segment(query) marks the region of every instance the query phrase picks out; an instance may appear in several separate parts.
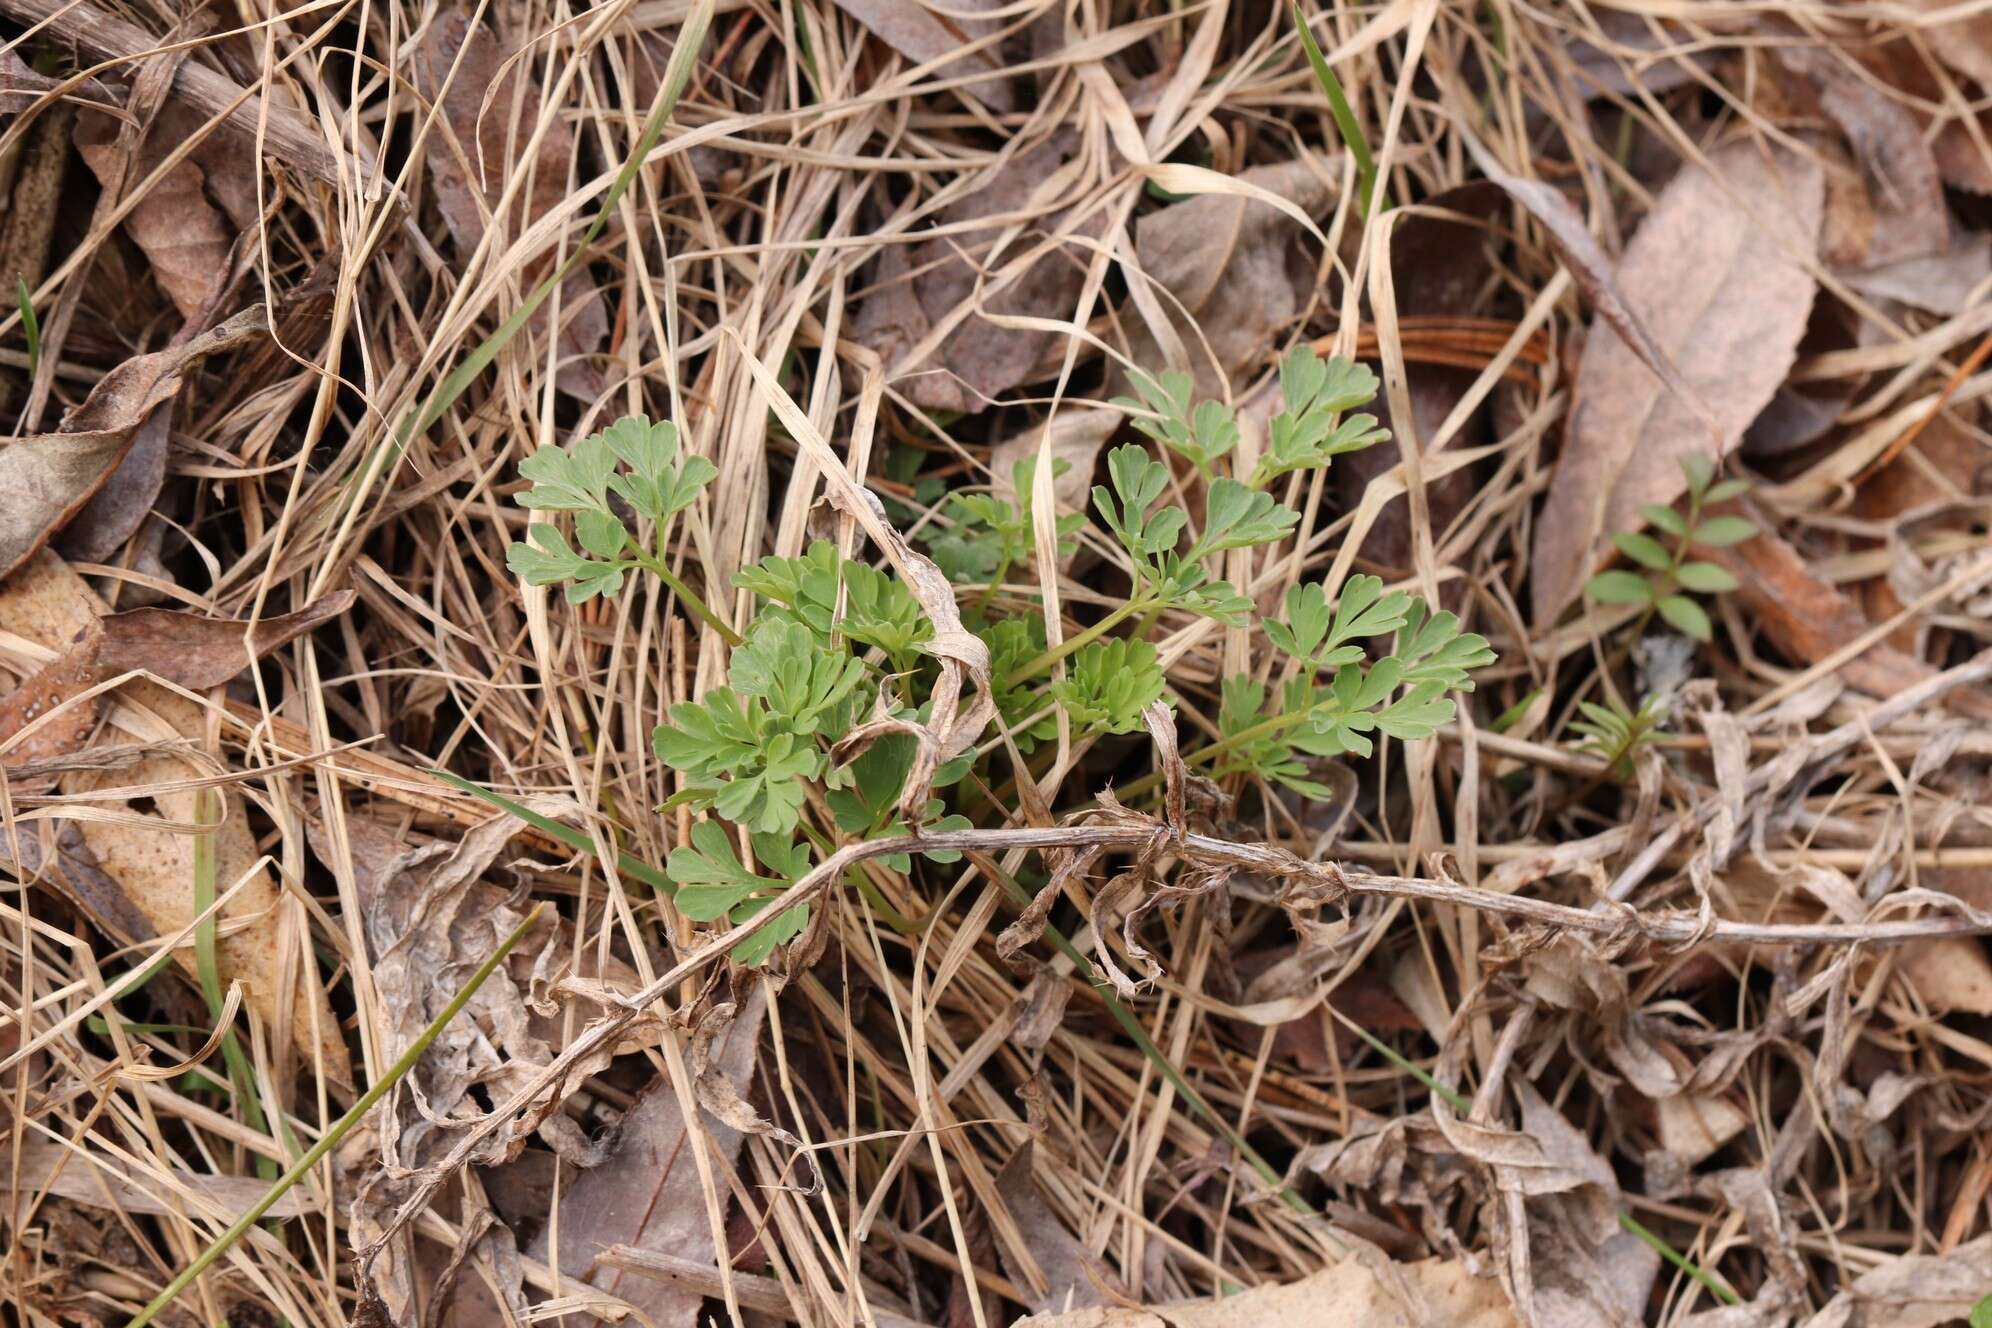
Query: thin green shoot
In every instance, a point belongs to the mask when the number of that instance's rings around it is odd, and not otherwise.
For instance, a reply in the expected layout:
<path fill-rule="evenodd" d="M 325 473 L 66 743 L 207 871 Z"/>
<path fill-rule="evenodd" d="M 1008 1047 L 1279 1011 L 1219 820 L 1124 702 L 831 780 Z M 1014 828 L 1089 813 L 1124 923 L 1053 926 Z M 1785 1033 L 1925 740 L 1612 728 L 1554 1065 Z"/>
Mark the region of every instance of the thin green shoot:
<path fill-rule="evenodd" d="M 37 314 L 32 301 L 32 294 L 23 276 L 17 276 L 16 298 L 23 325 L 27 348 L 28 373 L 31 380 L 38 375 L 41 351 L 41 333 Z"/>
<path fill-rule="evenodd" d="M 1377 171 L 1365 135 L 1355 116 L 1337 76 L 1329 65 L 1303 15 L 1297 0 L 1292 1 L 1292 15 L 1299 37 L 1317 81 L 1329 101 L 1332 115 L 1342 139 L 1354 158 L 1358 174 L 1358 210 L 1364 221 L 1368 219 L 1377 186 Z M 1386 188 L 1381 199 L 1382 210 L 1390 210 L 1392 204 Z"/>
<path fill-rule="evenodd" d="M 203 916 L 195 932 L 196 974 L 212 1020 L 221 1021 L 225 1002 L 219 967 L 217 940 L 219 919 L 213 906 L 218 893 L 217 845 L 222 814 L 221 797 L 213 790 L 201 790 L 196 796 L 196 820 L 210 828 L 196 835 L 193 842 L 193 888 L 195 913 Z M 231 1029 L 222 1032 L 221 1047 L 233 1095 L 241 1105 L 247 1126 L 260 1134 L 270 1133 L 249 1060 Z M 257 1174 L 267 1181 L 277 1178 L 276 1160 L 259 1154 L 256 1159 Z"/>

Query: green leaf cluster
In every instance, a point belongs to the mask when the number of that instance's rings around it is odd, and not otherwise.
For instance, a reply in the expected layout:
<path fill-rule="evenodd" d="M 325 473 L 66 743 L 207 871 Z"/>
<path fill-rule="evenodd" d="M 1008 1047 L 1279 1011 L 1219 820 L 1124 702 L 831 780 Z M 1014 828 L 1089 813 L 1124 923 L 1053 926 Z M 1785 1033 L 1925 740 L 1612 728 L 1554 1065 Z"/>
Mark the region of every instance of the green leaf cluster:
<path fill-rule="evenodd" d="M 1448 692 L 1472 690 L 1471 672 L 1494 661 L 1485 637 L 1464 631 L 1452 612 L 1431 613 L 1423 601 L 1402 591 L 1384 593 L 1379 577 L 1361 575 L 1351 578 L 1332 606 L 1320 584 L 1296 585 L 1287 592 L 1284 618 L 1266 622 L 1267 638 L 1299 667 L 1280 689 L 1276 706 L 1268 709 L 1269 688 L 1245 674 L 1223 683 L 1219 718 L 1222 754 L 1214 769 L 1220 775 L 1249 772 L 1314 797 L 1327 796 L 1324 787 L 1308 776 L 1304 757 L 1370 756 L 1377 733 L 1403 740 L 1427 738 L 1454 717 L 1455 705 Z M 1370 664 L 1365 642 L 1392 636 L 1392 651 Z"/>
<path fill-rule="evenodd" d="M 1284 409 L 1269 422 L 1266 454 L 1258 462 L 1250 482 L 1260 488 L 1289 473 L 1327 467 L 1336 456 L 1366 448 L 1391 437 L 1370 414 L 1344 414 L 1375 399 L 1377 381 L 1369 367 L 1337 357 L 1323 360 L 1309 347 L 1301 345 L 1289 353 L 1282 362 L 1279 380 Z"/>
<path fill-rule="evenodd" d="M 1012 468 L 1015 502 L 989 493 L 956 493 L 949 496 L 944 514 L 946 530 L 929 541 L 929 551 L 945 575 L 955 582 L 999 582 L 1012 566 L 1025 560 L 1035 546 L 1033 486 L 1037 457 L 1026 457 Z M 1082 513 L 1068 513 L 1054 518 L 1057 552 L 1062 559 L 1076 551 L 1074 535 L 1087 521 Z M 1059 459 L 1053 465 L 1054 478 L 1069 470 L 1070 463 Z"/>
<path fill-rule="evenodd" d="M 575 603 L 620 593 L 626 572 L 639 567 L 658 568 L 662 564 L 637 544 L 611 496 L 639 518 L 653 523 L 658 548 L 674 516 L 691 506 L 718 472 L 704 457 L 682 455 L 676 427 L 669 422 L 653 422 L 642 416 L 628 416 L 564 449 L 543 448 L 520 464 L 520 474 L 532 484 L 517 497 L 522 506 L 539 513 L 572 513 L 574 544 L 551 522 L 530 522 L 526 540 L 507 546 L 507 567 L 531 586 L 563 586 L 566 599 Z"/>
<path fill-rule="evenodd" d="M 691 845 L 671 852 L 665 870 L 677 887 L 675 906 L 694 922 L 725 920 L 737 926 L 754 918 L 780 893 L 808 873 L 810 854 L 808 845 L 796 845 L 780 834 L 757 833 L 750 836 L 753 859 L 774 873 L 774 877 L 762 877 L 742 861 L 728 835 L 716 821 L 702 821 L 692 826 Z M 742 942 L 731 954 L 738 963 L 751 966 L 764 962 L 777 946 L 799 934 L 807 925 L 810 907 L 804 903 L 785 910 L 774 921 Z"/>
<path fill-rule="evenodd" d="M 1587 594 L 1602 604 L 1640 604 L 1686 636 L 1705 643 L 1712 638 L 1712 623 L 1705 609 L 1684 592 L 1719 594 L 1737 589 L 1736 577 L 1719 564 L 1689 557 L 1693 547 L 1723 548 L 1753 539 L 1757 531 L 1747 518 L 1732 514 L 1703 516 L 1705 508 L 1740 497 L 1750 486 L 1740 478 L 1715 482 L 1712 463 L 1698 453 L 1681 461 L 1688 481 L 1687 512 L 1658 504 L 1644 504 L 1637 510 L 1649 526 L 1672 539 L 1671 548 L 1643 531 L 1614 533 L 1612 540 L 1619 553 L 1641 570 L 1614 567 L 1596 575 L 1586 585 Z"/>
<path fill-rule="evenodd" d="M 1569 727 L 1583 738 L 1580 748 L 1603 758 L 1613 778 L 1630 778 L 1636 753 L 1658 732 L 1664 713 L 1659 697 L 1647 697 L 1634 712 L 1615 701 L 1607 703 L 1579 702 L 1581 718 L 1571 720 Z"/>

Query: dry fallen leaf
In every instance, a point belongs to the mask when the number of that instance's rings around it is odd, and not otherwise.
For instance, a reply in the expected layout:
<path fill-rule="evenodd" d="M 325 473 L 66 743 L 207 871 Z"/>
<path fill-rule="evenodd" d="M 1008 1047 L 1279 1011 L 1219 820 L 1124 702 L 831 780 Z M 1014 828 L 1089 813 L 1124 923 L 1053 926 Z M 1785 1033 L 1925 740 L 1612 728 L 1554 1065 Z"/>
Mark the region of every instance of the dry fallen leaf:
<path fill-rule="evenodd" d="M 1872 625 L 1854 602 L 1833 585 L 1817 577 L 1798 550 L 1757 521 L 1759 536 L 1729 548 L 1697 550 L 1700 556 L 1727 569 L 1739 582 L 1736 598 L 1748 621 L 1769 638 L 1786 657 L 1806 664 L 1823 660 L 1871 631 Z M 1884 699 L 1935 674 L 1935 668 L 1880 640 L 1837 667 L 1837 673 L 1849 686 Z M 1960 688 L 1946 695 L 1946 704 L 1961 713 L 1992 717 L 1992 702 L 1976 689 Z"/>
<path fill-rule="evenodd" d="M 271 651 L 343 613 L 355 599 L 352 590 L 341 590 L 295 613 L 267 618 L 252 623 L 155 608 L 108 615 L 89 625 L 60 657 L 40 669 L 0 701 L 0 743 L 63 702 L 71 703 L 61 716 L 0 755 L 0 765 L 58 756 L 76 750 L 96 722 L 96 702 L 71 700 L 99 682 L 131 671 L 143 671 L 162 681 L 194 691 L 221 686 Z"/>
<path fill-rule="evenodd" d="M 944 59 L 968 43 L 1002 29 L 1004 18 L 970 18 L 970 14 L 1004 9 L 1003 0 L 955 0 L 947 5 L 929 4 L 916 0 L 835 0 L 839 7 L 914 64 L 926 64 Z M 935 79 L 958 79 L 1003 68 L 997 49 L 992 47 L 950 61 L 928 75 Z M 966 83 L 961 90 L 996 112 L 1013 110 L 1015 98 L 1009 82 L 999 75 Z"/>
<path fill-rule="evenodd" d="M 973 229 L 972 222 L 1022 212 L 1078 151 L 1080 136 L 1070 130 L 1056 132 L 990 173 L 982 186 L 945 208 L 937 220 L 951 232 L 913 248 L 895 244 L 882 251 L 870 278 L 871 289 L 853 318 L 857 338 L 893 366 L 934 336 L 936 328 L 969 306 L 990 312 L 1069 317 L 1083 286 L 1083 259 L 1073 251 L 1045 253 L 1005 287 L 985 295 L 982 288 L 992 272 L 1006 267 L 1058 228 L 1060 215 L 1053 212 L 1025 227 L 998 251 L 996 245 L 1018 224 L 1013 221 Z M 1036 377 L 1047 354 L 1063 348 L 1055 333 L 1001 326 L 975 312 L 963 319 L 920 359 L 905 366 L 905 376 L 896 385 L 919 405 L 974 414 L 986 408 L 997 395 Z"/>
<path fill-rule="evenodd" d="M 174 165 L 134 203 L 122 226 L 151 262 L 154 277 L 184 319 L 195 319 L 218 290 L 226 275 L 235 231 L 204 191 L 206 173 L 191 155 Z M 141 182 L 181 143 L 155 131 L 134 144 L 111 116 L 92 111 L 79 116 L 75 133 L 78 152 L 102 185 L 130 190 Z"/>
<path fill-rule="evenodd" d="M 0 579 L 19 568 L 81 509 L 121 462 L 146 416 L 178 394 L 186 375 L 202 358 L 258 336 L 266 327 L 263 307 L 257 305 L 181 345 L 128 360 L 107 374 L 55 432 L 31 435 L 0 445 L 0 492 L 8 496 L 0 505 Z"/>
<path fill-rule="evenodd" d="M 656 1328 L 696 1328 L 704 1296 L 596 1261 L 611 1246 L 626 1245 L 713 1265 L 718 1258 L 703 1183 L 691 1150 L 702 1145 L 687 1128 L 679 1093 L 668 1078 L 659 1077 L 625 1113 L 599 1165 L 573 1175 L 560 1195 L 558 1215 L 558 1263 L 564 1273 L 636 1305 Z M 752 1078 L 757 1043 L 764 1018 L 765 987 L 757 981 L 724 1031 L 716 1034 L 707 1070 L 721 1074 L 736 1094 L 744 1094 Z M 709 1160 L 716 1173 L 730 1168 L 740 1149 L 741 1134 L 723 1123 L 702 1119 L 697 1127 L 710 1143 Z M 552 1254 L 544 1231 L 526 1252 L 532 1257 L 549 1261 Z"/>
<path fill-rule="evenodd" d="M 163 1178 L 115 1157 L 93 1151 L 87 1161 L 53 1140 L 29 1138 L 15 1155 L 18 1170 L 0 1171 L 0 1195 L 12 1188 L 15 1194 L 25 1196 L 43 1192 L 87 1205 L 128 1214 L 168 1215 L 190 1210 L 232 1222 L 269 1191 L 268 1181 L 253 1177 L 209 1175 L 177 1170 Z M 293 1218 L 309 1211 L 307 1195 L 295 1189 L 282 1195 L 267 1212 L 274 1218 Z"/>
<path fill-rule="evenodd" d="M 137 678 L 124 686 L 112 722 L 138 741 L 161 746 L 129 769 L 73 771 L 61 779 L 62 792 L 81 795 L 112 786 L 149 786 L 156 813 L 116 803 L 127 815 L 118 821 L 80 820 L 73 827 L 99 869 L 158 936 L 180 931 L 193 919 L 193 839 L 165 825 L 200 820 L 201 792 L 185 785 L 214 773 L 211 761 L 191 758 L 175 746 L 206 747 L 209 720 L 202 705 L 156 683 Z M 216 837 L 217 880 L 225 890 L 243 882 L 221 914 L 245 925 L 221 929 L 216 950 L 223 984 L 240 977 L 247 986 L 246 1006 L 257 1018 L 335 1082 L 350 1083 L 349 1055 L 314 962 L 305 951 L 307 927 L 301 904 L 282 890 L 260 853 L 240 794 L 226 786 L 219 790 L 224 816 Z M 0 585 L 0 627 L 49 650 L 62 651 L 97 624 L 105 608 L 82 578 L 53 554 L 44 550 Z M 192 973 L 195 955 L 190 947 L 175 951 L 176 962 Z M 115 926 L 118 919 L 93 909 L 99 919 Z"/>
<path fill-rule="evenodd" d="M 1067 1313 L 1033 1315 L 1017 1320 L 1012 1328 L 1423 1328 L 1429 1324 L 1450 1328 L 1517 1328 L 1516 1318 L 1498 1282 L 1475 1276 L 1462 1261 L 1433 1259 L 1410 1263 L 1395 1263 L 1369 1250 L 1294 1283 L 1254 1288 L 1214 1301 L 1142 1308 L 1086 1308 Z"/>
<path fill-rule="evenodd" d="M 1804 1328 L 1946 1328 L 1965 1319 L 1982 1299 L 1992 1292 L 1992 1234 L 1960 1246 L 1948 1254 L 1899 1256 L 1870 1269 L 1837 1294 L 1829 1304 L 1805 1322 Z"/>
<path fill-rule="evenodd" d="M 1818 164 L 1787 151 L 1742 141 L 1710 155 L 1712 171 L 1689 166 L 1670 184 L 1626 251 L 1615 278 L 1618 290 L 1711 417 L 1705 425 L 1602 316 L 1594 322 L 1579 369 L 1575 408 L 1536 537 L 1532 573 L 1533 613 L 1539 623 L 1549 623 L 1573 600 L 1608 548 L 1611 534 L 1638 528 L 1642 503 L 1670 503 L 1684 490 L 1681 457 L 1732 450 L 1786 377 L 1806 325 L 1816 286 L 1808 267 L 1819 228 L 1824 178 Z"/>
<path fill-rule="evenodd" d="M 456 244 L 459 261 L 467 259 L 484 238 L 488 219 L 514 174 L 531 171 L 530 181 L 517 189 L 506 235 L 514 237 L 566 198 L 568 174 L 577 150 L 572 130 L 563 118 L 549 124 L 533 157 L 524 157 L 541 112 L 539 84 L 519 74 L 532 51 L 508 51 L 485 23 L 473 26 L 469 14 L 451 11 L 437 16 L 424 33 L 417 59 L 418 86 L 426 97 L 442 96 L 442 114 L 425 143 L 425 158 L 434 176 L 438 206 Z M 561 285 L 558 386 L 572 395 L 594 399 L 605 390 L 599 371 L 588 360 L 609 332 L 603 301 L 585 271 L 576 271 Z M 536 312 L 527 328 L 543 337 L 552 313 L 550 307 Z M 533 265 L 524 276 L 528 282 L 542 274 L 550 258 Z"/>
<path fill-rule="evenodd" d="M 997 1193 L 1048 1290 L 1034 1304 L 1038 1312 L 1078 1309 L 1107 1303 L 1124 1295 L 1108 1270 L 1090 1255 L 1081 1241 L 1065 1228 L 1037 1188 L 1032 1176 L 1034 1145 L 1026 1139 L 995 1178 Z M 1004 1241 L 998 1241 L 998 1250 L 1012 1281 L 1023 1287 L 1032 1284 Z"/>
<path fill-rule="evenodd" d="M 1240 375 L 1256 368 L 1305 309 L 1319 258 L 1319 244 L 1281 210 L 1238 193 L 1210 193 L 1189 198 L 1142 218 L 1136 225 L 1136 254 L 1145 279 L 1161 288 L 1156 298 L 1190 361 L 1187 365 L 1170 365 L 1158 336 L 1137 313 L 1127 315 L 1129 360 L 1147 371 L 1185 367 L 1195 375 L 1199 396 L 1230 400 Z M 1287 199 L 1309 216 L 1320 216 L 1334 195 L 1330 175 L 1323 164 L 1298 159 L 1246 170 L 1238 177 L 1243 183 Z"/>

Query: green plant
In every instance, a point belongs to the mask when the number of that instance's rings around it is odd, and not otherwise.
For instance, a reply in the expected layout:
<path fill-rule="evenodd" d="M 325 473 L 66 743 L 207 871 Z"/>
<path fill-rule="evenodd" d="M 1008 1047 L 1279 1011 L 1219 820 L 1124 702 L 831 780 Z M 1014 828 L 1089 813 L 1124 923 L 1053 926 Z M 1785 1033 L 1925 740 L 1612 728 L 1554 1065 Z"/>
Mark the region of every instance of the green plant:
<path fill-rule="evenodd" d="M 21 315 L 28 359 L 28 374 L 31 379 L 38 375 L 41 348 L 40 325 L 32 299 L 32 294 L 24 277 L 17 276 L 16 298 L 18 311 Z"/>
<path fill-rule="evenodd" d="M 1615 700 L 1607 703 L 1579 702 L 1579 709 L 1583 718 L 1571 720 L 1570 727 L 1584 738 L 1581 748 L 1590 751 L 1604 760 L 1610 775 L 1622 779 L 1630 776 L 1637 751 L 1653 737 L 1665 715 L 1659 698 L 1650 696 L 1635 710 L 1628 710 Z"/>
<path fill-rule="evenodd" d="M 1673 540 L 1671 549 L 1644 532 L 1619 532 L 1612 539 L 1620 553 L 1643 570 L 1613 568 L 1597 574 L 1586 585 L 1587 594 L 1602 603 L 1646 605 L 1633 634 L 1635 639 L 1655 611 L 1677 631 L 1704 643 L 1712 638 L 1712 625 L 1706 611 L 1683 591 L 1715 594 L 1737 589 L 1735 577 L 1718 564 L 1688 558 L 1693 547 L 1725 548 L 1752 538 L 1757 531 L 1745 517 L 1734 515 L 1703 516 L 1704 509 L 1740 496 L 1749 486 L 1740 478 L 1715 482 L 1713 464 L 1696 453 L 1681 460 L 1688 483 L 1686 514 L 1661 504 L 1646 504 L 1637 509 L 1648 524 Z"/>
<path fill-rule="evenodd" d="M 1283 616 L 1256 624 L 1254 603 L 1216 574 L 1226 555 L 1285 542 L 1300 521 L 1266 486 L 1386 437 L 1369 416 L 1348 414 L 1374 395 L 1373 374 L 1301 347 L 1280 365 L 1283 409 L 1269 427 L 1267 452 L 1244 479 L 1231 472 L 1241 434 L 1230 408 L 1196 400 L 1187 375 L 1140 376 L 1125 407 L 1161 454 L 1135 443 L 1111 451 L 1091 506 L 1129 582 L 1123 599 L 1050 645 L 1042 616 L 1027 611 L 981 621 L 995 591 L 1027 604 L 1037 586 L 1004 581 L 1037 552 L 1030 462 L 1013 470 L 1017 496 L 954 494 L 926 535 L 938 566 L 955 580 L 984 586 L 968 619 L 989 650 L 995 713 L 1021 754 L 1056 736 L 1062 721 L 1075 741 L 1140 732 L 1150 707 L 1170 701 L 1167 673 L 1149 632 L 1167 614 L 1263 629 L 1286 673 L 1275 688 L 1247 675 L 1224 682 L 1221 736 L 1184 758 L 1218 776 L 1254 774 L 1307 794 L 1326 793 L 1308 773 L 1310 758 L 1371 755 L 1377 736 L 1425 738 L 1455 714 L 1450 692 L 1472 688 L 1471 671 L 1493 661 L 1485 639 L 1372 576 L 1351 577 L 1336 599 L 1318 582 L 1288 592 Z M 725 683 L 672 708 L 653 736 L 654 755 L 680 778 L 668 805 L 699 813 L 688 843 L 670 854 L 663 873 L 691 921 L 739 923 L 755 916 L 842 844 L 941 828 L 969 828 L 1001 780 L 974 748 L 950 760 L 921 762 L 914 732 L 931 721 L 939 670 L 927 655 L 934 625 L 903 581 L 818 540 L 797 557 L 766 557 L 734 578 L 755 600 L 745 628 L 731 636 Z M 520 500 L 533 511 L 572 514 L 578 553 L 540 524 L 510 554 L 512 568 L 534 584 L 564 586 L 569 600 L 622 593 L 628 572 L 664 573 L 664 532 L 711 478 L 710 466 L 682 455 L 671 426 L 631 417 L 564 450 L 541 451 L 521 470 L 533 484 Z M 792 907 L 734 951 L 739 963 L 761 963 L 809 924 L 807 906 Z M 1055 517 L 1060 553 L 1071 550 L 1086 516 Z M 870 870 L 914 872 L 914 854 L 881 855 Z M 617 500 L 651 530 L 647 544 L 625 524 Z M 916 768 L 926 796 L 914 816 L 906 805 Z M 672 582 L 686 608 L 711 622 L 701 602 Z M 1130 798 L 1152 788 L 1153 775 L 1122 790 Z M 1186 481 L 1169 464 L 1177 456 L 1189 467 Z"/>
<path fill-rule="evenodd" d="M 1968 1320 L 1969 1328 L 1992 1328 L 1992 1294 L 1988 1294 L 1973 1306 Z"/>

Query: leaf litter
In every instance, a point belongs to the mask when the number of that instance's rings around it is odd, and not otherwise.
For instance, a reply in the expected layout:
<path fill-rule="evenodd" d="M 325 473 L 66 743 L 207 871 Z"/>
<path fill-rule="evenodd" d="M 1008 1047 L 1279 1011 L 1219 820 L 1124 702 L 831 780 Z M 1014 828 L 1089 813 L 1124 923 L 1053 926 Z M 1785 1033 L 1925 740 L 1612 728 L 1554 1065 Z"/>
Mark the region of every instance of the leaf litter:
<path fill-rule="evenodd" d="M 0 49 L 0 281 L 0 728 L 5 1102 L 10 1297 L 49 1321 L 126 1322 L 407 1048 L 536 901 L 555 906 L 385 1101 L 160 1321 L 1178 1325 L 1946 1325 L 1986 1314 L 1992 997 L 1985 488 L 1992 60 L 1984 20 L 1928 0 L 1846 17 L 1625 7 L 1304 9 L 1354 116 L 1338 125 L 1284 11 L 811 1 L 779 12 L 714 4 L 660 138 L 597 234 L 584 230 L 669 82 L 658 72 L 704 7 L 394 9 L 223 34 L 63 7 L 99 68 L 44 35 Z M 1241 685 L 1278 697 L 1275 645 L 1241 623 L 1165 610 L 1109 627 L 1128 667 L 1061 687 L 1160 679 L 1165 693 L 1104 739 L 1004 710 L 1006 676 L 1101 624 L 1138 587 L 1087 511 L 1119 448 L 1158 436 L 1114 401 L 1166 370 L 1238 411 L 1230 455 L 1163 451 L 1159 483 L 1197 524 L 1230 499 L 1201 468 L 1255 465 L 1272 445 L 1288 356 L 1304 344 L 1369 365 L 1390 440 L 1291 487 L 1292 534 L 1223 555 L 1227 585 L 1265 613 L 1319 581 L 1324 614 L 1364 576 L 1437 598 L 1497 654 L 1453 720 L 1371 757 L 1298 757 L 1287 784 L 1213 759 Z M 651 757 L 651 727 L 725 678 L 750 602 L 735 574 L 821 537 L 906 586 L 923 643 L 894 669 L 932 708 L 879 706 L 837 756 L 914 753 L 884 821 L 931 837 L 878 849 L 812 806 L 831 864 L 785 883 L 809 915 L 766 967 L 730 963 L 782 910 L 704 925 L 673 903 L 663 868 L 695 841 L 694 790 Z M 572 605 L 510 574 L 519 466 L 638 411 L 671 420 L 712 479 L 646 552 L 675 576 Z M 1724 490 L 1685 617 L 1586 593 L 1598 572 L 1655 573 L 1700 456 Z M 982 496 L 1013 526 L 998 558 L 963 555 Z M 1396 211 L 1356 207 L 1349 122 Z M 576 251 L 552 301 L 510 326 L 519 302 Z M 42 20 L 40 0 L 0 0 L 10 34 Z M 928 820 L 938 796 L 976 811 L 968 831 Z M 826 601 L 853 623 L 856 572 Z"/>

